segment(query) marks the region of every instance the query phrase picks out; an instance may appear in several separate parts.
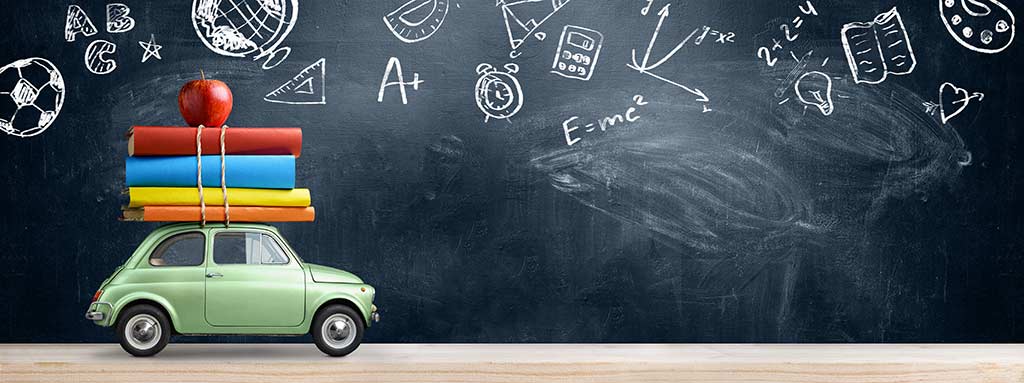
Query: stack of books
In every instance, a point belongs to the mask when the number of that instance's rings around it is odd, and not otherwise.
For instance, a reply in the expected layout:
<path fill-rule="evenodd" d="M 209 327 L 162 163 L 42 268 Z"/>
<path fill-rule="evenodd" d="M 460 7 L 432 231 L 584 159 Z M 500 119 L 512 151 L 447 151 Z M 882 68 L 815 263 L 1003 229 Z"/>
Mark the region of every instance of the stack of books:
<path fill-rule="evenodd" d="M 197 143 L 198 127 L 184 127 L 134 126 L 128 133 L 128 156 L 125 163 L 126 180 L 130 202 L 122 211 L 122 219 L 128 221 L 145 221 L 280 222 L 313 221 L 314 215 L 309 189 L 295 188 L 295 159 L 301 155 L 302 132 L 300 128 L 227 128 L 222 132 L 220 127 L 204 128 Z M 197 145 L 202 154 L 197 157 Z M 222 178 L 226 186 L 226 193 L 222 186 Z"/>

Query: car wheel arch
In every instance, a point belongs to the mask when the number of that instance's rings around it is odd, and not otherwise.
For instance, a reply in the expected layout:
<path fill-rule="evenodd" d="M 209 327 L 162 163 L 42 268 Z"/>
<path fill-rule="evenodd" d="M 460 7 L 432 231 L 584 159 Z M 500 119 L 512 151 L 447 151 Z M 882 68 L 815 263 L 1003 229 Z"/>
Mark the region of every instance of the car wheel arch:
<path fill-rule="evenodd" d="M 111 317 L 110 323 L 113 324 L 118 322 L 121 313 L 131 307 L 141 305 L 150 305 L 162 311 L 169 321 L 174 332 L 177 333 L 177 315 L 164 300 L 157 297 L 151 297 L 146 296 L 142 297 L 132 297 L 124 299 L 124 303 L 118 305 L 118 308 Z"/>
<path fill-rule="evenodd" d="M 312 331 L 313 320 L 321 311 L 330 306 L 335 305 L 340 305 L 349 307 L 359 314 L 359 319 L 365 327 L 367 325 L 364 311 L 350 299 L 343 297 L 333 297 L 328 299 L 327 299 L 317 305 L 317 309 L 314 311 L 312 316 L 309 320 L 310 322 L 308 331 Z"/>

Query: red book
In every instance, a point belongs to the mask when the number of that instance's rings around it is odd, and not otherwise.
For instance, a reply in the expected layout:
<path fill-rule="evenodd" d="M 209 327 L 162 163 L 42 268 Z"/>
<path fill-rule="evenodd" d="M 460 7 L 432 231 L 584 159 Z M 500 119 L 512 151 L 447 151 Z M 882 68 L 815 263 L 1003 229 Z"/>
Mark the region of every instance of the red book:
<path fill-rule="evenodd" d="M 301 153 L 302 133 L 300 128 L 282 128 L 276 127 L 254 128 L 244 128 L 228 127 L 225 133 L 225 153 L 232 155 L 292 155 L 298 158 Z M 128 150 L 130 156 L 179 156 L 196 154 L 197 127 L 133 126 L 128 135 Z M 203 128 L 202 137 L 202 151 L 204 155 L 220 154 L 220 127 Z"/>

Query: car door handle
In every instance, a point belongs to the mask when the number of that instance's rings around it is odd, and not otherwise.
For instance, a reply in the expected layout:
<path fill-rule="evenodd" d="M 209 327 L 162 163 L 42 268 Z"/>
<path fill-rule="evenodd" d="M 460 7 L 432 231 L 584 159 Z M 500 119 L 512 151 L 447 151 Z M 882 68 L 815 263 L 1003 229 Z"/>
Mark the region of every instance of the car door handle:
<path fill-rule="evenodd" d="M 208 278 L 217 278 L 222 277 L 224 276 L 220 273 L 216 273 L 214 272 L 212 273 L 207 273 L 206 276 Z"/>

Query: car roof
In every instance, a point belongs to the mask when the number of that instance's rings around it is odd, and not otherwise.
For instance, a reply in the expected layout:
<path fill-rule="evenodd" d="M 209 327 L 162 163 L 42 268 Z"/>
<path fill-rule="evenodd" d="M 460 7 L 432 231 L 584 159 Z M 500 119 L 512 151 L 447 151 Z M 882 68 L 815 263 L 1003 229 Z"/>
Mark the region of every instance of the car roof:
<path fill-rule="evenodd" d="M 153 230 L 136 249 L 125 263 L 133 267 L 142 259 L 148 256 L 149 252 L 159 239 L 178 233 L 198 230 L 208 234 L 208 229 L 220 229 L 224 228 L 233 229 L 260 229 L 269 231 L 283 238 L 279 231 L 273 226 L 261 223 L 233 223 L 229 225 L 219 222 L 202 225 L 198 222 L 184 222 L 182 223 L 172 223 L 163 225 Z"/>
<path fill-rule="evenodd" d="M 224 223 L 208 223 L 204 226 L 197 222 L 185 222 L 183 223 L 174 223 L 164 225 L 154 230 L 152 234 L 190 230 L 202 230 L 214 228 L 247 229 L 265 229 L 279 234 L 278 230 L 273 226 L 260 223 L 233 223 L 229 225 L 225 225 Z"/>

